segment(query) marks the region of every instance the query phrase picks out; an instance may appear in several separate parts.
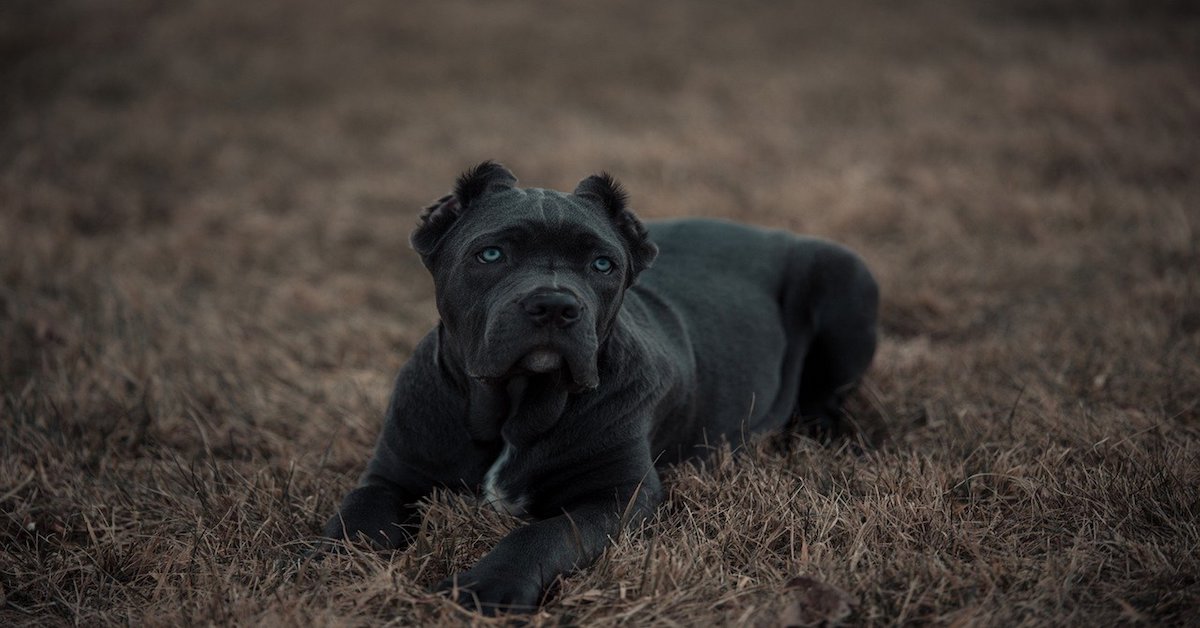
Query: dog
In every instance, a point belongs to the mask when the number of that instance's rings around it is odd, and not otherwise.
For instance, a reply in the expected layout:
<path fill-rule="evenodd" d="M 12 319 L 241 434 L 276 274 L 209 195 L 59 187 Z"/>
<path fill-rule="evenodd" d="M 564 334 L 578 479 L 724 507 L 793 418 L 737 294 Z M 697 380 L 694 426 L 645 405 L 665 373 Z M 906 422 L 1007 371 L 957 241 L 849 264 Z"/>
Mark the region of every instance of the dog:
<path fill-rule="evenodd" d="M 470 569 L 445 580 L 437 589 L 485 613 L 531 611 L 558 576 L 589 566 L 622 529 L 648 518 L 662 499 L 659 469 L 701 455 L 722 439 L 739 444 L 747 434 L 780 429 L 796 416 L 836 423 L 841 402 L 868 369 L 876 347 L 878 287 L 863 260 L 846 248 L 827 241 L 714 220 L 676 220 L 643 224 L 629 208 L 625 191 L 606 173 L 586 177 L 571 194 L 518 186 L 514 174 L 490 160 L 461 174 L 451 193 L 424 209 L 410 242 L 433 277 L 440 322 L 418 345 L 398 375 L 375 450 L 359 482 L 324 528 L 328 540 L 367 540 L 380 548 L 405 547 L 419 522 L 417 503 L 435 488 L 479 491 L 491 507 L 530 520 L 510 533 Z"/>

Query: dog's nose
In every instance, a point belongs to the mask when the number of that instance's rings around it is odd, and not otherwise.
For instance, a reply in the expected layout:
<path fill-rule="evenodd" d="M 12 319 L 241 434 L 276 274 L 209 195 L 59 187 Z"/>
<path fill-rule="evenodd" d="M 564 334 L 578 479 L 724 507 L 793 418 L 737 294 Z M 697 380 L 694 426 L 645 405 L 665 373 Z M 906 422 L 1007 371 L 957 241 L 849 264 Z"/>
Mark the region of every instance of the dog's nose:
<path fill-rule="evenodd" d="M 523 298 L 520 303 L 521 307 L 535 325 L 539 326 L 554 325 L 564 328 L 574 324 L 580 317 L 581 306 L 577 298 L 572 294 L 561 291 L 538 291 Z"/>

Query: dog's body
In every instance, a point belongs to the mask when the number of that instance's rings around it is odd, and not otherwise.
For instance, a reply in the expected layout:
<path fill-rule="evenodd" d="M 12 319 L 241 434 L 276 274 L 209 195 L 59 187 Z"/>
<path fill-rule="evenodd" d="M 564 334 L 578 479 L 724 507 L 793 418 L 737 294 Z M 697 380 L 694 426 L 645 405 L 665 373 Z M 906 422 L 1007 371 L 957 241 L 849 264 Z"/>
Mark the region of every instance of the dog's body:
<path fill-rule="evenodd" d="M 647 231 L 625 207 L 623 192 L 608 176 L 589 177 L 571 194 L 513 187 L 516 178 L 499 166 L 487 162 L 461 177 L 454 193 L 427 210 L 412 242 L 435 277 L 442 323 L 420 343 L 398 377 L 382 433 L 363 479 L 325 529 L 332 538 L 364 536 L 391 548 L 407 543 L 417 501 L 436 487 L 480 491 L 493 507 L 535 520 L 508 535 L 473 568 L 442 585 L 484 609 L 533 607 L 556 576 L 591 563 L 621 526 L 648 516 L 662 497 L 656 467 L 701 454 L 706 446 L 781 427 L 794 416 L 834 419 L 842 396 L 859 380 L 874 354 L 878 290 L 860 258 L 835 243 L 716 221 L 684 220 L 652 224 Z"/>

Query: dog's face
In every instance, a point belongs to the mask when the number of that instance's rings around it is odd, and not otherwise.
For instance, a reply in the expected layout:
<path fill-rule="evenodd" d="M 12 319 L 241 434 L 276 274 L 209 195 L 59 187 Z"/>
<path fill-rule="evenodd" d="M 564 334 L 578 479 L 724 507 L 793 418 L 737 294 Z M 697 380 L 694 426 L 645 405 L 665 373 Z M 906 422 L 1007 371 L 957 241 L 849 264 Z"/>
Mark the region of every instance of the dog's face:
<path fill-rule="evenodd" d="M 498 164 L 486 162 L 460 176 L 453 193 L 426 209 L 411 242 L 432 274 L 437 288 L 437 304 L 451 347 L 462 359 L 469 377 L 499 383 L 516 376 L 534 374 L 560 374 L 572 389 L 594 388 L 599 384 L 597 354 L 621 306 L 623 292 L 658 253 L 638 219 L 625 207 L 625 194 L 608 175 L 589 176 L 571 195 L 549 190 L 515 188 L 516 177 Z"/>

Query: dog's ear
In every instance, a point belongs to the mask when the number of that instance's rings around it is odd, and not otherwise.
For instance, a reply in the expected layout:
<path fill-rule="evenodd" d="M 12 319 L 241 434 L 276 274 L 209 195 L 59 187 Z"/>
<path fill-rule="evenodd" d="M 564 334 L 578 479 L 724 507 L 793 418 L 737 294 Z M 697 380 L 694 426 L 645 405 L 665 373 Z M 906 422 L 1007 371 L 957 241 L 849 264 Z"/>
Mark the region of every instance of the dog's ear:
<path fill-rule="evenodd" d="M 421 256 L 423 263 L 429 268 L 429 259 L 435 250 L 442 237 L 461 214 L 461 206 L 454 195 L 445 195 L 422 210 L 418 220 L 418 225 L 410 237 L 410 243 L 414 250 Z"/>
<path fill-rule="evenodd" d="M 488 194 L 512 188 L 518 180 L 511 172 L 501 165 L 492 161 L 485 161 L 461 174 L 456 181 L 453 193 L 442 197 L 424 209 L 419 217 L 418 225 L 410 237 L 411 245 L 421 257 L 426 266 L 429 267 L 429 260 L 443 237 L 452 225 L 473 202 Z"/>
<path fill-rule="evenodd" d="M 483 162 L 461 174 L 457 179 L 454 190 L 454 196 L 462 208 L 468 208 L 472 202 L 488 194 L 513 188 L 517 181 L 515 175 L 503 166 L 493 161 L 489 160 Z"/>
<path fill-rule="evenodd" d="M 574 192 L 575 195 L 585 198 L 605 208 L 627 245 L 631 256 L 633 267 L 630 280 L 650 266 L 658 253 L 658 247 L 649 239 L 647 231 L 639 219 L 628 207 L 628 195 L 621 185 L 609 173 L 601 172 L 600 174 L 589 176 L 579 183 Z"/>

